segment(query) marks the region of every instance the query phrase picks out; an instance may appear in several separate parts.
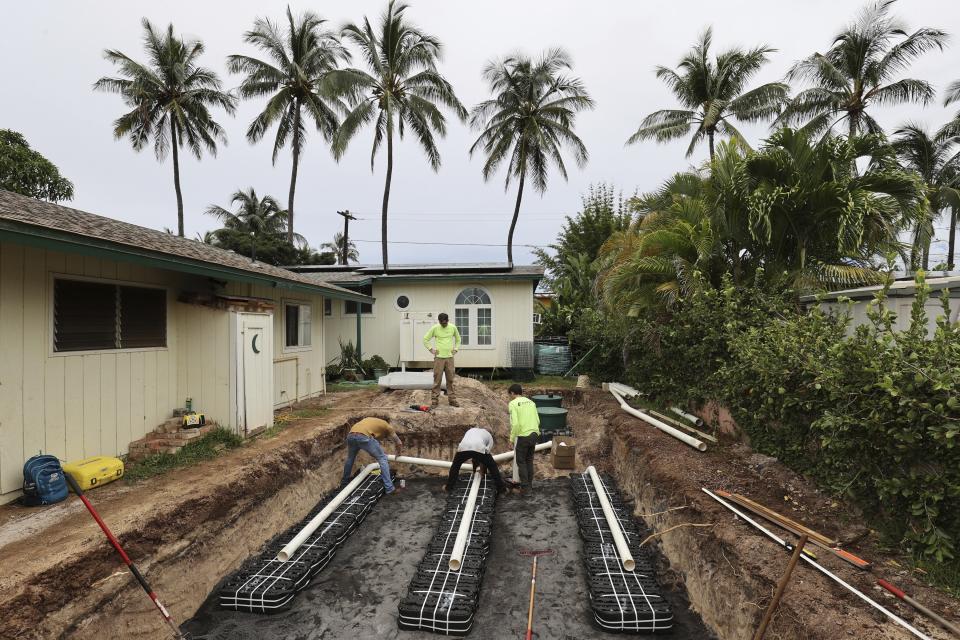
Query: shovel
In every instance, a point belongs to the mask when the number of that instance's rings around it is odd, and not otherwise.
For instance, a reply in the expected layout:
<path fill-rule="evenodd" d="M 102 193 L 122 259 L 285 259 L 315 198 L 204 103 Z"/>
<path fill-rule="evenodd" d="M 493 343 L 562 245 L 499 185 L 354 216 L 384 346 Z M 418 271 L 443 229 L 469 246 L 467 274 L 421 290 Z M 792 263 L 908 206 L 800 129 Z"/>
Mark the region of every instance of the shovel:
<path fill-rule="evenodd" d="M 532 640 L 533 636 L 533 619 L 535 595 L 538 558 L 555 554 L 553 549 L 546 549 L 544 550 L 519 550 L 519 555 L 525 557 L 533 557 L 531 582 L 527 626 L 525 640 Z"/>

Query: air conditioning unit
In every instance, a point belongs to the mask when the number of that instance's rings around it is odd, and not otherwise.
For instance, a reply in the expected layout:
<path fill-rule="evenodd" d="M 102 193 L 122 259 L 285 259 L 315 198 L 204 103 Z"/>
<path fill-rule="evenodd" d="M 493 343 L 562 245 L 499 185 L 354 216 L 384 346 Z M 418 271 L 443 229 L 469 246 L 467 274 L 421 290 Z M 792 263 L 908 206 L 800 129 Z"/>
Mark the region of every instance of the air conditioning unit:
<path fill-rule="evenodd" d="M 432 362 L 433 356 L 423 345 L 423 337 L 436 322 L 434 314 L 430 312 L 423 312 L 405 311 L 400 313 L 400 359 L 402 363 L 417 362 Z"/>

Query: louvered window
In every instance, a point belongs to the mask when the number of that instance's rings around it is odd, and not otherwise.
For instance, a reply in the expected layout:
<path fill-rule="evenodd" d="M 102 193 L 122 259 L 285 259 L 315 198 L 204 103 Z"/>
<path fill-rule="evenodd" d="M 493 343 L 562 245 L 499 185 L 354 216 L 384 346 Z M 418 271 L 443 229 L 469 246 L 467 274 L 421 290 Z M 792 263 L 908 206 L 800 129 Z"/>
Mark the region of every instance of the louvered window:
<path fill-rule="evenodd" d="M 54 283 L 54 350 L 58 352 L 166 347 L 166 293 L 163 289 L 146 288 L 96 282 L 56 279 Z"/>

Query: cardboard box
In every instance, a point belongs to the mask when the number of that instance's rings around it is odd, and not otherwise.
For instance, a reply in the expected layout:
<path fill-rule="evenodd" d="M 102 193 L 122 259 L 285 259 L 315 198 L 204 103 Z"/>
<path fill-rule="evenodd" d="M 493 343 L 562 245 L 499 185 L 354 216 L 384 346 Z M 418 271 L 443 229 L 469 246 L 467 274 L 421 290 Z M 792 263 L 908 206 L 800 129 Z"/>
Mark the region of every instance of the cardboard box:
<path fill-rule="evenodd" d="M 574 438 L 569 436 L 558 436 L 553 438 L 553 445 L 551 449 L 551 458 L 554 469 L 576 469 L 576 464 L 575 460 L 576 454 L 576 443 Z"/>

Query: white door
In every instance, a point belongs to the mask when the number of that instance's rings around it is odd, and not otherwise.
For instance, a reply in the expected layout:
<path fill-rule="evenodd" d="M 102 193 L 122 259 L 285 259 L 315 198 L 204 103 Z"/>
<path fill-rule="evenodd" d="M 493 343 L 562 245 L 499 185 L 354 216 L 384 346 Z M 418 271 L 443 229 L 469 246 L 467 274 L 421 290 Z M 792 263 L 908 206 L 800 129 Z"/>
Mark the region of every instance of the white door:
<path fill-rule="evenodd" d="M 272 425 L 273 419 L 273 345 L 272 316 L 267 314 L 240 313 L 239 317 L 240 331 L 239 330 L 238 407 L 240 432 L 244 435 L 259 428 Z"/>

